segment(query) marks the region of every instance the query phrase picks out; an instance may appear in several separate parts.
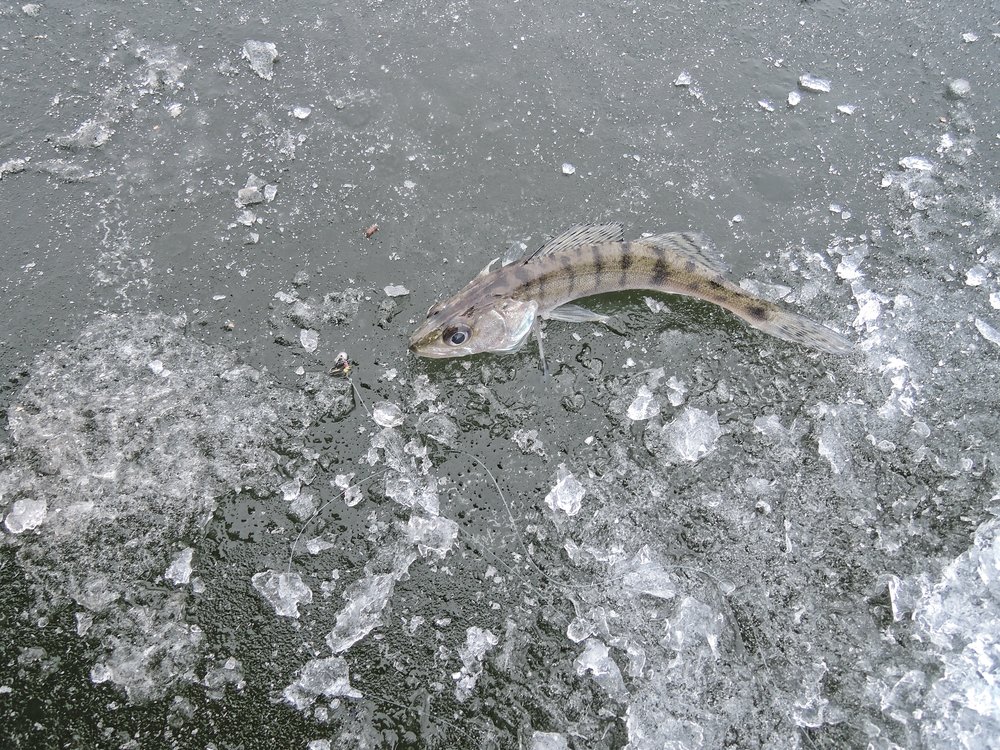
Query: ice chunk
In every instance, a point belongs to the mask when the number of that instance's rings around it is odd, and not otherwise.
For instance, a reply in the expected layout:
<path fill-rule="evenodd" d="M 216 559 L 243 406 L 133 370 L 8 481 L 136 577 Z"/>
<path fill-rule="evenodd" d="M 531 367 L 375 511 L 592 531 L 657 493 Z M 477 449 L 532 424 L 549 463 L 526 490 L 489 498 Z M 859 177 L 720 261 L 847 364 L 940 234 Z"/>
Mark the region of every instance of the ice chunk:
<path fill-rule="evenodd" d="M 1000 309 L 1000 293 L 996 292 L 992 292 L 989 297 L 990 304 L 993 309 Z"/>
<path fill-rule="evenodd" d="M 576 171 L 576 167 L 572 164 L 568 162 L 564 162 L 561 167 L 562 174 L 568 176 L 573 175 Z"/>
<path fill-rule="evenodd" d="M 916 156 L 908 156 L 899 160 L 899 166 L 906 170 L 923 171 L 933 171 L 934 167 L 932 163 L 924 157 Z"/>
<path fill-rule="evenodd" d="M 774 104 L 770 100 L 764 99 L 760 99 L 757 103 L 761 108 L 768 112 L 774 112 L 775 110 Z"/>
<path fill-rule="evenodd" d="M 820 93 L 828 93 L 831 89 L 831 84 L 830 80 L 816 76 L 810 73 L 807 73 L 800 76 L 798 81 L 799 85 L 803 90 Z"/>
<path fill-rule="evenodd" d="M 669 390 L 667 397 L 670 404 L 675 407 L 679 406 L 684 403 L 686 397 L 687 389 L 684 383 L 675 376 L 671 376 L 667 381 L 666 385 Z"/>
<path fill-rule="evenodd" d="M 326 643 L 335 654 L 345 651 L 368 634 L 378 623 L 382 611 L 385 607 L 394 588 L 395 578 L 392 574 L 368 575 L 352 584 L 345 590 L 343 597 L 348 603 L 338 614 L 334 628 L 326 637 Z"/>
<path fill-rule="evenodd" d="M 332 543 L 325 540 L 320 537 L 315 537 L 306 541 L 306 550 L 312 555 L 317 555 L 328 549 L 337 546 Z"/>
<path fill-rule="evenodd" d="M 483 670 L 482 663 L 487 652 L 497 645 L 498 639 L 490 630 L 471 625 L 466 632 L 466 644 L 458 649 L 458 654 L 463 664 L 461 670 L 452 675 L 456 682 L 456 699 L 462 703 L 470 697 Z"/>
<path fill-rule="evenodd" d="M 355 475 L 353 472 L 345 475 L 336 475 L 332 483 L 333 486 L 342 490 L 342 494 L 346 505 L 352 507 L 360 503 L 363 498 L 360 488 L 352 483 Z"/>
<path fill-rule="evenodd" d="M 534 731 L 532 734 L 529 750 L 569 750 L 569 744 L 567 739 L 564 735 L 557 733 Z"/>
<path fill-rule="evenodd" d="M 382 402 L 374 406 L 373 413 L 373 420 L 382 427 L 393 428 L 400 426 L 404 421 L 404 415 L 400 407 L 393 403 L 389 402 Z"/>
<path fill-rule="evenodd" d="M 987 340 L 997 345 L 1000 345 L 1000 331 L 984 321 L 976 317 L 975 321 L 975 325 L 980 334 Z"/>
<path fill-rule="evenodd" d="M 622 570 L 622 583 L 627 589 L 666 600 L 676 597 L 676 588 L 673 576 L 657 561 L 652 558 L 648 547 L 643 547 L 636 555 Z"/>
<path fill-rule="evenodd" d="M 0 163 L 0 180 L 2 180 L 5 174 L 16 174 L 25 171 L 29 165 L 29 160 L 25 158 L 16 158 Z"/>
<path fill-rule="evenodd" d="M 830 462 L 833 473 L 838 474 L 845 472 L 851 463 L 851 456 L 841 436 L 835 426 L 829 423 L 824 425 L 817 441 L 818 453 L 826 458 Z"/>
<path fill-rule="evenodd" d="M 281 572 L 273 570 L 268 570 L 255 574 L 252 578 L 252 585 L 274 608 L 277 615 L 292 618 L 298 618 L 300 614 L 298 610 L 299 604 L 303 603 L 307 604 L 312 602 L 312 592 L 297 572 Z"/>
<path fill-rule="evenodd" d="M 620 669 L 610 655 L 607 645 L 602 640 L 591 638 L 586 641 L 584 650 L 575 661 L 577 675 L 583 675 L 589 672 L 597 683 L 613 700 L 624 701 L 628 695 Z"/>
<path fill-rule="evenodd" d="M 295 681 L 286 687 L 283 693 L 284 700 L 301 711 L 310 707 L 318 697 L 322 696 L 328 699 L 339 697 L 359 698 L 363 695 L 351 686 L 348 664 L 342 657 L 335 656 L 327 658 L 311 660 L 304 665 Z"/>
<path fill-rule="evenodd" d="M 164 577 L 176 585 L 183 585 L 189 582 L 192 571 L 192 562 L 194 550 L 191 548 L 185 548 L 175 557 L 165 573 Z"/>
<path fill-rule="evenodd" d="M 273 79 L 273 72 L 274 64 L 279 58 L 275 43 L 248 40 L 242 47 L 242 57 L 249 62 L 251 69 L 261 78 L 269 81 Z"/>
<path fill-rule="evenodd" d="M 847 115 L 853 115 L 856 110 L 856 106 L 851 104 L 842 104 L 837 106 L 837 110 L 842 114 Z"/>
<path fill-rule="evenodd" d="M 13 534 L 18 534 L 37 528 L 45 521 L 48 507 L 45 499 L 38 500 L 27 498 L 16 500 L 12 505 L 4 523 L 8 531 Z"/>
<path fill-rule="evenodd" d="M 787 97 L 787 102 L 790 107 L 794 107 L 798 105 L 801 101 L 801 95 L 796 91 L 790 91 Z"/>
<path fill-rule="evenodd" d="M 874 330 L 875 324 L 881 313 L 881 302 L 876 293 L 869 291 L 864 291 L 856 295 L 856 299 L 859 306 L 859 311 L 853 323 L 856 328 L 864 327 L 869 331 Z"/>
<path fill-rule="evenodd" d="M 318 502 L 314 494 L 310 492 L 302 492 L 291 503 L 289 507 L 290 514 L 295 518 L 301 521 L 305 521 L 311 518 L 315 513 L 318 507 Z"/>
<path fill-rule="evenodd" d="M 957 78 L 948 82 L 948 94 L 955 98 L 966 98 L 971 92 L 971 85 L 969 81 L 963 78 Z"/>
<path fill-rule="evenodd" d="M 511 439 L 520 449 L 524 453 L 533 453 L 544 458 L 545 454 L 542 442 L 538 438 L 538 429 L 528 430 L 518 429 L 511 435 Z"/>
<path fill-rule="evenodd" d="M 201 682 L 205 686 L 207 694 L 214 699 L 219 700 L 224 697 L 227 686 L 232 685 L 238 690 L 242 690 L 245 686 L 245 682 L 241 662 L 233 657 L 229 657 L 221 664 L 207 669 L 204 677 Z"/>
<path fill-rule="evenodd" d="M 384 293 L 391 298 L 409 295 L 410 294 L 410 290 L 404 286 L 400 285 L 389 285 L 384 287 Z"/>
<path fill-rule="evenodd" d="M 109 141 L 114 132 L 105 119 L 91 119 L 85 121 L 74 131 L 68 135 L 54 137 L 52 140 L 60 147 L 69 149 L 98 148 Z"/>
<path fill-rule="evenodd" d="M 660 313 L 667 307 L 664 303 L 654 298 L 646 296 L 644 297 L 644 301 L 649 309 L 654 313 Z"/>
<path fill-rule="evenodd" d="M 676 611 L 666 624 L 666 631 L 660 645 L 678 652 L 700 649 L 702 642 L 707 645 L 713 657 L 719 658 L 718 641 L 724 630 L 725 622 L 723 614 L 700 601 L 691 597 L 685 597 L 678 603 Z"/>
<path fill-rule="evenodd" d="M 296 118 L 300 120 L 305 120 L 311 115 L 312 111 L 311 107 L 305 106 L 295 106 L 292 111 L 292 115 Z"/>
<path fill-rule="evenodd" d="M 660 413 L 660 404 L 650 389 L 645 385 L 641 385 L 638 390 L 635 398 L 628 408 L 627 413 L 628 418 L 634 421 L 648 420 Z"/>
<path fill-rule="evenodd" d="M 413 515 L 409 519 L 406 529 L 409 541 L 416 546 L 420 554 L 425 557 L 431 554 L 443 558 L 452 547 L 454 542 L 458 535 L 458 524 L 450 519 L 435 517 L 429 518 Z"/>
<path fill-rule="evenodd" d="M 557 472 L 558 479 L 556 485 L 547 495 L 545 499 L 546 504 L 554 511 L 561 511 L 570 516 L 576 515 L 580 511 L 582 500 L 586 492 L 583 486 L 570 471 L 566 468 L 565 464 L 559 464 Z"/>
<path fill-rule="evenodd" d="M 237 197 L 237 206 L 246 206 L 261 203 L 265 200 L 264 196 L 260 189 L 256 187 L 245 187 L 238 190 Z"/>
<path fill-rule="evenodd" d="M 37 17 L 41 11 L 42 5 L 35 3 L 28 3 L 21 6 L 21 9 L 24 14 L 30 17 Z"/>
<path fill-rule="evenodd" d="M 691 75 L 687 70 L 682 70 L 678 75 L 674 81 L 674 85 L 678 87 L 686 87 L 691 85 L 693 79 Z"/>
<path fill-rule="evenodd" d="M 310 740 L 307 745 L 307 750 L 332 750 L 331 740 L 325 739 Z"/>
<path fill-rule="evenodd" d="M 301 329 L 299 337 L 301 344 L 306 351 L 310 353 L 315 352 L 318 347 L 319 339 L 319 335 L 317 331 L 310 329 Z"/>
<path fill-rule="evenodd" d="M 690 406 L 670 423 L 663 427 L 662 433 L 677 454 L 685 461 L 697 461 L 715 450 L 716 442 L 723 432 L 719 424 L 717 414 L 707 412 Z"/>
<path fill-rule="evenodd" d="M 982 264 L 977 264 L 969 269 L 966 273 L 966 278 L 965 283 L 969 286 L 979 286 L 989 279 L 989 271 Z"/>

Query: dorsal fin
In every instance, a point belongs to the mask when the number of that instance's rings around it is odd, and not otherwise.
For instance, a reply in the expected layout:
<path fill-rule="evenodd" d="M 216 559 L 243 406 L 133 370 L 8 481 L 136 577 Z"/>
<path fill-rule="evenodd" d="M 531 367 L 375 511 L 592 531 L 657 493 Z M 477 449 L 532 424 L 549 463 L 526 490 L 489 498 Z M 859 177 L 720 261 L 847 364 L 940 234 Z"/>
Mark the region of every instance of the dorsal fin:
<path fill-rule="evenodd" d="M 659 247 L 681 258 L 694 261 L 704 268 L 716 274 L 726 274 L 731 270 L 725 262 L 711 254 L 714 247 L 710 240 L 701 234 L 690 232 L 672 232 L 659 234 L 637 240 L 639 242 Z"/>
<path fill-rule="evenodd" d="M 524 257 L 524 263 L 565 249 L 585 245 L 596 244 L 604 242 L 624 242 L 624 226 L 620 223 L 606 223 L 608 224 L 575 225 L 549 240 L 535 251 Z"/>

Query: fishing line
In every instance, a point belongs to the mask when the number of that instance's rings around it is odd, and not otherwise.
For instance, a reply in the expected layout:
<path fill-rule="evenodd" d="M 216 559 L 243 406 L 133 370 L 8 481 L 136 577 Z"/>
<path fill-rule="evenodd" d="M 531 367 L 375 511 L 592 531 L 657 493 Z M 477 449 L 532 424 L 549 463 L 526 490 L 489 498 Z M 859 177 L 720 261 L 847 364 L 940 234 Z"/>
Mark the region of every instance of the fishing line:
<path fill-rule="evenodd" d="M 344 489 L 337 495 L 319 507 L 303 524 L 291 546 L 286 569 L 286 574 L 291 572 L 292 564 L 295 551 L 299 541 L 311 522 L 318 517 L 320 513 L 351 490 L 370 480 L 386 473 L 389 469 L 383 469 L 367 476 Z"/>

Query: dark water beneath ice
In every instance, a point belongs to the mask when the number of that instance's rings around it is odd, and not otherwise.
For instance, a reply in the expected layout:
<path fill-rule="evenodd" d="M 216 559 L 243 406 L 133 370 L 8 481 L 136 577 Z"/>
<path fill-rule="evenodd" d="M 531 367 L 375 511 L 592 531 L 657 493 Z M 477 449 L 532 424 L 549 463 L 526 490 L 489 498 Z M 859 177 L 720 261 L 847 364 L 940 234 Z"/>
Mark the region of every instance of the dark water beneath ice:
<path fill-rule="evenodd" d="M 1000 335 L 997 26 L 989 5 L 813 3 L 737 4 L 414 3 L 124 6 L 68 3 L 0 6 L 0 168 L 3 434 L 0 450 L 0 744 L 12 747 L 606 748 L 995 747 L 1000 733 L 1000 525 L 996 522 Z M 412 359 L 405 338 L 426 309 L 518 239 L 531 245 L 573 223 L 622 220 L 629 235 L 678 229 L 704 231 L 746 285 L 854 337 L 858 352 L 836 360 L 769 339 L 700 302 L 625 293 L 593 305 L 618 316 L 617 330 L 552 322 L 545 343 L 554 376 L 542 380 L 534 351 L 445 363 Z M 353 358 L 352 383 L 327 374 L 341 349 Z M 829 82 L 829 92 L 799 84 L 807 73 Z"/>

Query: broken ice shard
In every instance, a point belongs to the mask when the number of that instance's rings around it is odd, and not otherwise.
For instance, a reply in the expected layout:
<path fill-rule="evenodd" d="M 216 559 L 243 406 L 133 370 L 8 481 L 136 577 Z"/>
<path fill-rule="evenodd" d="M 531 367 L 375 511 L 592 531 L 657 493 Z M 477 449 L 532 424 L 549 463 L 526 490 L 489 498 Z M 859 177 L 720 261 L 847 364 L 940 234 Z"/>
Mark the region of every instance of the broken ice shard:
<path fill-rule="evenodd" d="M 383 290 L 386 295 L 391 298 L 395 297 L 406 296 L 410 294 L 410 291 L 405 286 L 399 285 L 387 285 Z"/>
<path fill-rule="evenodd" d="M 343 596 L 348 604 L 338 613 L 334 628 L 326 637 L 326 642 L 333 653 L 341 653 L 366 636 L 375 626 L 392 593 L 395 582 L 394 576 L 389 574 L 369 575 L 348 587 Z"/>
<path fill-rule="evenodd" d="M 4 524 L 8 531 L 13 534 L 19 534 L 26 531 L 35 529 L 43 523 L 47 514 L 47 503 L 46 499 L 38 500 L 24 498 L 16 501 L 12 505 Z"/>
<path fill-rule="evenodd" d="M 303 582 L 300 575 L 295 572 L 284 573 L 273 570 L 268 570 L 255 574 L 252 578 L 252 585 L 274 608 L 276 613 L 280 616 L 295 618 L 299 618 L 298 604 L 303 603 L 312 603 L 312 593 L 308 586 Z"/>
<path fill-rule="evenodd" d="M 827 79 L 821 78 L 810 73 L 806 73 L 799 77 L 799 86 L 806 91 L 828 93 L 831 89 L 831 82 Z"/>
<path fill-rule="evenodd" d="M 310 353 L 315 352 L 318 347 L 319 339 L 319 335 L 317 331 L 310 329 L 301 329 L 299 338 L 301 344 L 306 351 Z"/>
<path fill-rule="evenodd" d="M 383 427 L 392 428 L 397 427 L 403 424 L 404 418 L 403 412 L 396 404 L 389 402 L 383 402 L 376 405 L 373 410 L 373 418 L 376 423 Z"/>
<path fill-rule="evenodd" d="M 905 169 L 919 171 L 933 171 L 934 168 L 932 163 L 924 157 L 914 156 L 908 156 L 899 160 L 899 166 Z"/>
<path fill-rule="evenodd" d="M 329 699 L 340 697 L 361 698 L 362 694 L 351 686 L 348 665 L 342 657 L 335 656 L 327 658 L 311 660 L 304 665 L 295 681 L 284 689 L 283 696 L 288 703 L 300 710 L 308 709 L 320 695 Z"/>
<path fill-rule="evenodd" d="M 691 75 L 688 71 L 685 70 L 680 72 L 674 81 L 674 85 L 678 87 L 686 87 L 691 85 L 693 79 Z"/>
<path fill-rule="evenodd" d="M 190 548 L 184 548 L 174 559 L 163 576 L 176 585 L 188 584 L 192 571 L 192 561 L 194 549 Z"/>
<path fill-rule="evenodd" d="M 261 78 L 269 81 L 273 79 L 273 70 L 274 62 L 278 60 L 278 54 L 276 45 L 272 43 L 249 40 L 242 47 L 242 57 L 249 62 L 251 69 Z"/>
<path fill-rule="evenodd" d="M 594 679 L 613 700 L 623 701 L 628 697 L 621 671 L 610 655 L 608 647 L 599 639 L 592 638 L 585 641 L 585 649 L 575 661 L 576 671 L 579 676 L 590 672 Z"/>
<path fill-rule="evenodd" d="M 663 434 L 680 458 L 689 461 L 696 461 L 714 451 L 716 443 L 722 432 L 716 413 L 710 414 L 702 410 L 692 407 L 687 409 L 674 420 L 663 428 Z"/>
<path fill-rule="evenodd" d="M 558 480 L 556 485 L 547 495 L 545 499 L 546 504 L 554 511 L 561 511 L 570 516 L 576 515 L 581 510 L 581 503 L 585 493 L 585 489 L 572 473 L 566 468 L 565 464 L 560 464 L 557 471 Z"/>
<path fill-rule="evenodd" d="M 437 517 L 429 518 L 413 515 L 409 519 L 406 529 L 409 541 L 416 546 L 420 554 L 425 557 L 431 553 L 443 559 L 451 548 L 458 534 L 458 527 L 457 523 L 449 519 Z"/>
<path fill-rule="evenodd" d="M 456 682 L 456 698 L 461 702 L 470 697 L 483 670 L 482 663 L 487 652 L 493 648 L 498 642 L 498 638 L 490 631 L 476 626 L 472 626 L 467 629 L 466 644 L 458 649 L 458 653 L 463 663 L 461 670 L 452 675 Z"/>
<path fill-rule="evenodd" d="M 975 325 L 980 334 L 987 340 L 999 346 L 1000 346 L 1000 331 L 984 321 L 976 317 L 975 321 Z"/>
<path fill-rule="evenodd" d="M 628 408 L 627 413 L 628 418 L 634 421 L 648 420 L 660 413 L 660 404 L 650 389 L 646 385 L 641 385 L 638 390 L 635 398 Z"/>

